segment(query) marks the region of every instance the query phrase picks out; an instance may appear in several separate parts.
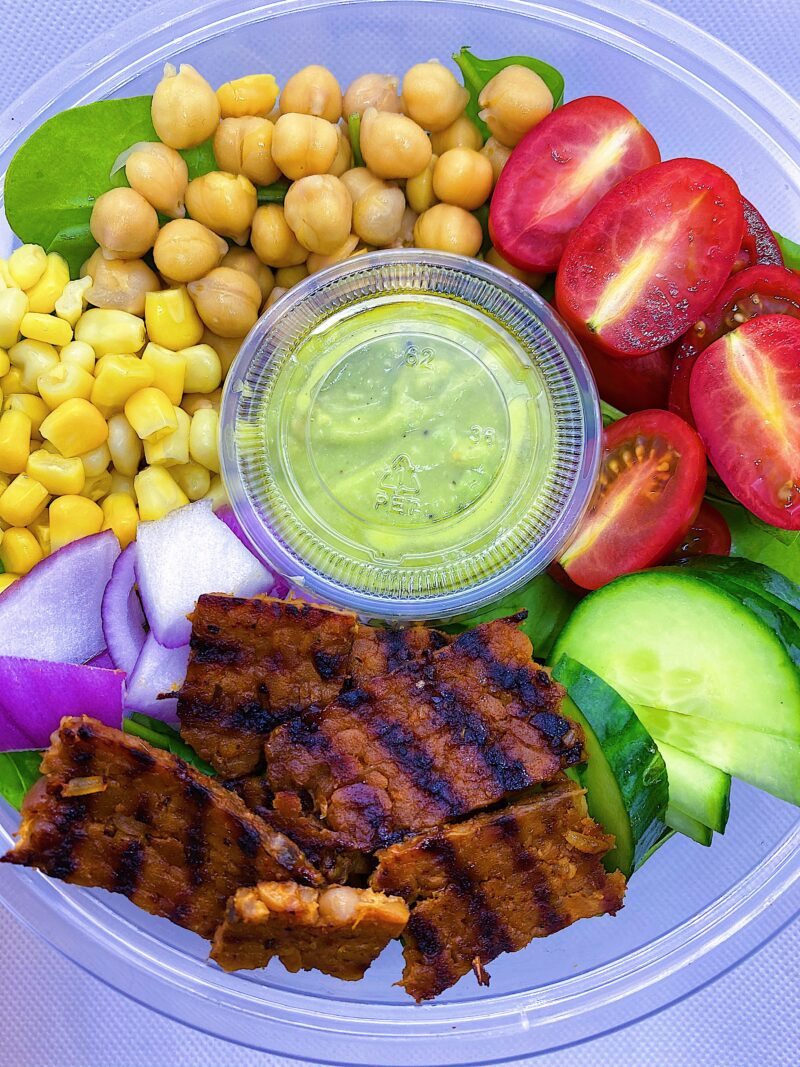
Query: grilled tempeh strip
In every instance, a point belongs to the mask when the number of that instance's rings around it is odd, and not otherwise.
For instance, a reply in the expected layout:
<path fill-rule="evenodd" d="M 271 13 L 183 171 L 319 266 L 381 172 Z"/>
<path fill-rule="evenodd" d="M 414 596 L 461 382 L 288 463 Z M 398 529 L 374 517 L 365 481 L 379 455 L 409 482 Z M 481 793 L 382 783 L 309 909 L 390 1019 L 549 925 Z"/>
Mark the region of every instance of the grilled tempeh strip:
<path fill-rule="evenodd" d="M 613 845 L 613 839 L 588 817 L 581 787 L 564 778 L 545 786 L 539 794 L 511 803 L 507 807 L 406 839 L 378 854 L 379 865 L 369 882 L 373 888 L 401 896 L 411 904 L 412 914 L 403 936 L 406 965 L 402 985 L 418 1002 L 437 996 L 473 969 L 481 982 L 489 982 L 483 967 L 503 952 L 520 950 L 534 938 L 547 936 L 581 918 L 614 913 L 622 907 L 626 881 L 620 872 L 606 874 L 600 859 Z"/>
<path fill-rule="evenodd" d="M 85 717 L 64 719 L 42 761 L 43 776 L 24 799 L 18 842 L 1 860 L 37 868 L 64 881 L 120 892 L 144 909 L 210 938 L 224 915 L 225 901 L 237 888 L 264 880 L 297 880 L 319 885 L 323 881 L 296 844 L 251 813 L 239 798 L 174 755 Z"/>
<path fill-rule="evenodd" d="M 229 900 L 225 919 L 215 934 L 211 956 L 227 971 L 265 967 L 276 955 L 290 972 L 315 969 L 347 981 L 359 980 L 389 942 L 400 935 L 409 918 L 408 907 L 402 899 L 365 889 L 335 886 L 320 890 L 284 882 L 261 884 L 252 888 L 241 889 Z"/>
<path fill-rule="evenodd" d="M 532 659 L 531 643 L 518 627 L 518 617 L 488 623 L 463 634 L 425 663 L 412 665 L 364 683 L 361 687 L 344 693 L 320 713 L 298 717 L 276 729 L 266 743 L 267 775 L 272 790 L 307 796 L 329 828 L 346 835 L 357 847 L 368 850 L 392 843 L 407 832 L 423 829 L 495 803 L 510 794 L 554 777 L 562 768 L 585 759 L 581 729 L 559 714 L 563 691 Z"/>

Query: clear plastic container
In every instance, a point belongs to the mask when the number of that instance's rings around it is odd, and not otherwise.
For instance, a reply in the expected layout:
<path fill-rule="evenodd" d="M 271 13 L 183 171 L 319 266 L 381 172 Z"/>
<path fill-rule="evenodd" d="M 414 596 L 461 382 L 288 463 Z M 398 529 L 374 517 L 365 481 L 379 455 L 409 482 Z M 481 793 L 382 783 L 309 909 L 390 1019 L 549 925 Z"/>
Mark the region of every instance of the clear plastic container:
<path fill-rule="evenodd" d="M 489 1063 L 558 1048 L 625 1025 L 697 989 L 751 953 L 800 911 L 800 826 L 796 809 L 737 784 L 728 831 L 707 850 L 687 840 L 671 840 L 632 878 L 625 907 L 617 917 L 586 921 L 491 964 L 491 987 L 479 989 L 469 977 L 434 1003 L 417 1009 L 394 984 L 400 973 L 400 946 L 393 946 L 360 983 L 344 984 L 314 973 L 290 976 L 277 963 L 267 971 L 225 975 L 206 960 L 206 945 L 194 936 L 135 909 L 125 899 L 49 881 L 36 873 L 0 867 L 0 897 L 18 916 L 79 964 L 134 999 L 204 1031 L 261 1049 L 327 1063 L 382 1065 Z M 164 60 L 189 60 L 216 82 L 255 70 L 272 69 L 280 80 L 309 61 L 326 63 L 345 81 L 368 68 L 400 72 L 412 63 L 471 44 L 479 55 L 533 54 L 548 59 L 566 74 L 568 98 L 594 92 L 617 97 L 633 109 L 658 139 L 664 155 L 703 155 L 729 169 L 775 227 L 796 238 L 800 230 L 800 110 L 795 102 L 740 57 L 685 22 L 640 0 L 459 0 L 359 0 L 335 2 L 320 0 L 181 0 L 158 4 L 68 60 L 10 108 L 2 120 L 1 173 L 27 132 L 56 110 L 100 97 L 151 92 Z M 19 817 L 4 805 L 0 813 L 0 847 L 7 847 Z"/>
<path fill-rule="evenodd" d="M 268 563 L 313 597 L 376 619 L 444 619 L 471 611 L 505 595 L 548 566 L 571 535 L 593 492 L 599 460 L 601 423 L 596 389 L 578 345 L 547 303 L 525 285 L 482 262 L 419 249 L 375 251 L 312 276 L 286 294 L 252 329 L 229 373 L 221 410 L 222 474 L 234 509 L 253 546 Z"/>

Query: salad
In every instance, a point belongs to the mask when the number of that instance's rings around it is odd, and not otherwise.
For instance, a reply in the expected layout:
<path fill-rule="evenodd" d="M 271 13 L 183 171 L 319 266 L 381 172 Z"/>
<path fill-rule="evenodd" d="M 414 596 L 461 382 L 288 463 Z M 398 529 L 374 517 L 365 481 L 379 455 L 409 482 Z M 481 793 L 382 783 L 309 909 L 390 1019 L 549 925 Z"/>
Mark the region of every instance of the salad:
<path fill-rule="evenodd" d="M 282 964 L 358 980 L 391 939 L 404 942 L 404 988 L 418 1001 L 435 997 L 471 971 L 484 984 L 490 960 L 581 919 L 618 912 L 633 873 L 676 832 L 706 846 L 727 827 L 732 776 L 800 805 L 800 431 L 795 416 L 800 386 L 800 246 L 773 231 L 731 176 L 706 159 L 662 159 L 655 138 L 623 103 L 600 96 L 564 101 L 563 75 L 535 57 L 480 60 L 464 47 L 453 58 L 462 78 L 437 60 L 414 64 L 402 77 L 367 72 L 343 90 L 332 71 L 311 64 L 282 85 L 260 72 L 213 87 L 192 66 L 168 67 L 152 96 L 99 102 L 52 117 L 21 148 L 6 174 L 5 213 L 21 243 L 0 266 L 0 795 L 23 813 L 18 843 L 2 860 L 115 892 L 211 941 L 211 957 L 227 970 Z M 228 503 L 220 474 L 220 400 L 225 379 L 244 339 L 263 313 L 308 276 L 372 250 L 407 247 L 481 258 L 550 300 L 579 341 L 603 399 L 604 449 L 594 497 L 550 571 L 468 617 L 392 629 L 309 600 L 257 558 Z M 393 485 L 413 483 L 408 467 L 395 471 Z M 73 145 L 94 146 L 76 166 Z"/>

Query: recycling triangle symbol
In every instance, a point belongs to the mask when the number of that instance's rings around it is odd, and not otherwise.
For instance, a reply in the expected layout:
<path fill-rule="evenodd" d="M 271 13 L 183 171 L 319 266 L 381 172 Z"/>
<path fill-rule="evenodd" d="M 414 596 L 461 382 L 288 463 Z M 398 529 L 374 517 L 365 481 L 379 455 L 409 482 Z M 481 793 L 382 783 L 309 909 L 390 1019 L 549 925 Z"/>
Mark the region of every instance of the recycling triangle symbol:
<path fill-rule="evenodd" d="M 420 487 L 415 468 L 407 455 L 399 454 L 384 475 L 380 484 L 382 488 L 392 491 L 396 495 L 419 495 Z"/>

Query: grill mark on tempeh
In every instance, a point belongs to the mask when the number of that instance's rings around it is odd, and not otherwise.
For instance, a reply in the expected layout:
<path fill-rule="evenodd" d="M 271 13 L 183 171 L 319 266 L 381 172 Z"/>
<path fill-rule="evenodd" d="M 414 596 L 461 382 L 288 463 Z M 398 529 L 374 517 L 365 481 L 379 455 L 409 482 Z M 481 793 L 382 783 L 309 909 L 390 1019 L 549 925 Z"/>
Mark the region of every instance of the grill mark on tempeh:
<path fill-rule="evenodd" d="M 87 815 L 87 802 L 84 796 L 63 801 L 60 809 L 54 820 L 55 829 L 58 836 L 58 841 L 51 853 L 45 872 L 50 876 L 65 879 L 74 873 L 78 863 L 77 850 L 83 834 L 83 824 Z"/>
<path fill-rule="evenodd" d="M 559 910 L 547 878 L 536 856 L 525 847 L 520 835 L 520 825 L 512 813 L 497 818 L 496 824 L 511 858 L 514 868 L 523 875 L 525 883 L 529 888 L 539 910 L 540 919 L 548 935 L 563 928 L 567 924 L 567 920 Z M 554 833 L 554 821 L 548 818 L 546 828 L 547 835 Z"/>
<path fill-rule="evenodd" d="M 134 897 L 142 870 L 144 855 L 143 845 L 137 841 L 130 841 L 123 849 L 118 859 L 113 878 L 113 891 L 121 893 L 129 898 Z"/>
<path fill-rule="evenodd" d="M 368 722 L 370 730 L 396 765 L 409 779 L 415 787 L 443 805 L 446 811 L 460 810 L 463 806 L 463 802 L 453 784 L 436 766 L 435 761 L 413 732 L 399 722 L 381 719 L 377 715 Z"/>
<path fill-rule="evenodd" d="M 419 910 L 412 910 L 405 931 L 401 938 L 404 944 L 414 943 L 433 970 L 437 987 L 443 991 L 453 985 L 460 976 L 453 973 L 449 966 L 445 951 L 445 946 L 435 924 L 427 919 Z"/>

